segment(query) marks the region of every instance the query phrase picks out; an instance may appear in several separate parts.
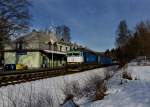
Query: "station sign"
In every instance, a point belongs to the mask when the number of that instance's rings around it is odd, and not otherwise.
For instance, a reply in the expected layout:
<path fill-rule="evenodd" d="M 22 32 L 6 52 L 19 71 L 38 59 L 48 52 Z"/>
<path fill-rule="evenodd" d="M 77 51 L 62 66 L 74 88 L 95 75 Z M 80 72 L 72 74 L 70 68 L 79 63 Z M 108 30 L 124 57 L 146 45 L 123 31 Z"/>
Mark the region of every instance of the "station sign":
<path fill-rule="evenodd" d="M 27 51 L 25 50 L 18 50 L 20 51 L 16 51 L 16 55 L 27 55 Z"/>

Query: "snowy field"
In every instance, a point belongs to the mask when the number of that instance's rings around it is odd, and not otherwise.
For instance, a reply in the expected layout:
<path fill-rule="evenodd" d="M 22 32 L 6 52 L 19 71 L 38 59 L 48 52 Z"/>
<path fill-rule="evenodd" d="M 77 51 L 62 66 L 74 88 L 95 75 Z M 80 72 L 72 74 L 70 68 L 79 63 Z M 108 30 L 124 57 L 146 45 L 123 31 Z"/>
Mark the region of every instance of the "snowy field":
<path fill-rule="evenodd" d="M 113 69 L 117 68 L 115 67 L 109 67 L 105 68 L 101 68 L 80 73 L 64 76 L 62 76 L 51 78 L 44 79 L 30 82 L 20 84 L 5 86 L 0 88 L 0 107 L 59 107 L 63 102 L 65 98 L 64 92 L 65 88 L 71 86 L 68 84 L 74 82 L 80 87 L 85 87 L 87 83 L 88 80 L 92 77 L 97 76 L 102 79 L 104 79 L 106 74 L 106 73 L 113 74 Z"/>
<path fill-rule="evenodd" d="M 103 100 L 95 101 L 96 102 L 91 102 L 79 105 L 82 107 L 150 107 L 150 92 L 149 94 L 150 88 L 150 66 L 145 66 L 140 65 L 135 62 L 133 62 L 129 64 L 124 68 L 120 70 L 116 73 L 114 75 L 107 83 L 107 87 L 108 89 L 106 93 L 107 93 L 107 97 L 106 95 Z M 129 80 L 125 79 L 122 78 L 122 73 L 123 71 L 127 72 L 132 75 L 130 76 L 134 79 L 133 80 Z"/>

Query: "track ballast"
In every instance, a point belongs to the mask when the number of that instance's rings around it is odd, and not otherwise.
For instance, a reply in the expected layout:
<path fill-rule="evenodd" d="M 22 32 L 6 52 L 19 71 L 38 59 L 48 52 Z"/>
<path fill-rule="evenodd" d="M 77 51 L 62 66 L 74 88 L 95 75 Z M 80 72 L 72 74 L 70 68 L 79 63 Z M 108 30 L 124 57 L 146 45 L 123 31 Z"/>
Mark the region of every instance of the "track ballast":
<path fill-rule="evenodd" d="M 80 64 L 76 65 L 62 67 L 53 68 L 45 68 L 33 69 L 29 70 L 15 71 L 9 71 L 1 72 L 0 75 L 0 87 L 3 86 L 11 85 L 20 83 L 32 81 L 41 79 L 54 77 L 59 76 L 71 74 L 81 72 L 88 70 L 97 68 L 102 67 L 102 65 L 92 64 Z M 76 67 L 80 68 L 80 69 L 76 71 L 71 71 L 76 68 L 78 68 Z"/>

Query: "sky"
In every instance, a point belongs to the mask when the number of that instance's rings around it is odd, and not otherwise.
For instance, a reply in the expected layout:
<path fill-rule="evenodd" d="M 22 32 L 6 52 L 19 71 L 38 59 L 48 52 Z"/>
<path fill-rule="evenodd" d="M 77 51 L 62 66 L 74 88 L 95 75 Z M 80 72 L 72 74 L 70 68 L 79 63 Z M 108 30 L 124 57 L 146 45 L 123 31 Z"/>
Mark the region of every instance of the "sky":
<path fill-rule="evenodd" d="M 51 25 L 62 25 L 64 24 L 68 26 L 71 30 L 71 35 L 72 41 L 87 47 L 93 50 L 98 51 L 104 51 L 107 49 L 111 49 L 115 47 L 116 30 L 117 30 L 119 22 L 122 20 L 126 20 L 127 23 L 129 28 L 133 30 L 136 24 L 140 22 L 141 21 L 149 20 L 150 18 L 150 0 L 31 0 L 32 2 L 31 13 L 33 17 L 31 22 L 32 28 L 33 29 L 43 29 L 48 27 Z"/>

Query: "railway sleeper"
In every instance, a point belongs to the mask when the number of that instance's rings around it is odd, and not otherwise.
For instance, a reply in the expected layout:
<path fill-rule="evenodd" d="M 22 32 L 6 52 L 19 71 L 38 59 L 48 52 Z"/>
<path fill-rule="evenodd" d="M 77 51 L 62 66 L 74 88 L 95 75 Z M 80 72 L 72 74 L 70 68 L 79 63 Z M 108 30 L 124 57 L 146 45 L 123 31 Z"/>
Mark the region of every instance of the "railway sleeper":
<path fill-rule="evenodd" d="M 28 75 L 27 74 L 23 74 L 23 79 L 27 79 L 28 77 Z"/>
<path fill-rule="evenodd" d="M 34 77 L 34 73 L 32 73 L 28 75 L 30 76 L 28 77 L 33 78 Z"/>
<path fill-rule="evenodd" d="M 17 80 L 17 76 L 15 75 L 11 76 L 8 78 L 9 83 L 10 82 L 15 81 Z"/>
<path fill-rule="evenodd" d="M 43 71 L 41 74 L 42 78 L 44 75 Z"/>
<path fill-rule="evenodd" d="M 21 79 L 22 77 L 23 76 L 19 74 L 15 77 L 18 79 Z"/>
<path fill-rule="evenodd" d="M 31 79 L 35 76 L 32 74 L 28 74 L 27 79 L 28 80 L 33 80 Z"/>
<path fill-rule="evenodd" d="M 39 73 L 35 73 L 35 75 L 34 73 L 35 77 L 39 77 Z"/>
<path fill-rule="evenodd" d="M 42 77 L 43 75 L 43 73 L 39 73 L 39 77 Z"/>
<path fill-rule="evenodd" d="M 1 77 L 1 79 L 0 83 L 5 83 L 9 81 L 9 77 L 7 76 L 3 76 L 5 77 Z"/>

